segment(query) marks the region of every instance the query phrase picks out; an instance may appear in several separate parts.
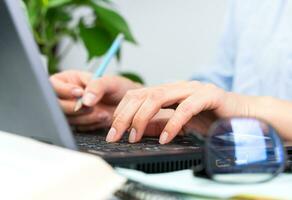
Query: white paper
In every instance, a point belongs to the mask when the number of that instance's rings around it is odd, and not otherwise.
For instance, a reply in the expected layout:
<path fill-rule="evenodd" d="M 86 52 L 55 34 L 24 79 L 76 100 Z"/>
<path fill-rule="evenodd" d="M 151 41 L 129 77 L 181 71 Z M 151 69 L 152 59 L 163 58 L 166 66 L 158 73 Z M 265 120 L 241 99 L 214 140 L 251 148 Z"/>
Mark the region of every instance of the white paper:
<path fill-rule="evenodd" d="M 200 195 L 213 198 L 221 198 L 226 199 L 234 196 L 241 195 L 249 195 L 261 197 L 268 197 L 278 199 L 292 199 L 292 175 L 283 174 L 271 181 L 266 183 L 243 185 L 222 184 L 214 182 L 210 180 L 199 178 L 195 178 L 192 174 L 192 170 L 185 170 L 167 173 L 155 174 L 146 174 L 142 172 L 137 171 L 128 169 L 117 168 L 117 171 L 122 175 L 128 178 L 128 179 L 142 183 L 147 186 L 165 191 L 170 191 L 183 193 L 188 194 Z"/>
<path fill-rule="evenodd" d="M 125 178 L 118 175 L 115 172 L 108 164 L 99 157 L 62 148 L 42 143 L 23 137 L 2 132 L 0 132 L 0 199 L 11 200 L 53 200 L 63 199 L 78 200 L 89 200 L 104 199 L 110 196 L 115 191 L 125 182 Z"/>

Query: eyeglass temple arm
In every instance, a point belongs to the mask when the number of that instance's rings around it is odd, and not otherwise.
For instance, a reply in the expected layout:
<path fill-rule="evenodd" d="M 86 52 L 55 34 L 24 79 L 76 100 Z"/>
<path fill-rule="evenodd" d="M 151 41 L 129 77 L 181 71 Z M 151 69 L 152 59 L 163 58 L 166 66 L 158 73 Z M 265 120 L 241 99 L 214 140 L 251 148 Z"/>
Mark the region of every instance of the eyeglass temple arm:
<path fill-rule="evenodd" d="M 204 178 L 209 178 L 208 173 L 207 175 L 205 165 L 203 159 L 201 163 L 202 164 L 200 164 L 193 166 L 192 171 L 193 171 L 193 175 L 197 177 Z M 191 132 L 189 133 L 188 134 L 196 138 L 200 144 L 201 143 L 204 147 L 205 145 L 206 139 L 200 134 L 198 133 Z M 204 153 L 202 155 L 204 158 Z"/>
<path fill-rule="evenodd" d="M 193 169 L 193 175 L 200 178 L 210 178 L 208 174 L 206 173 L 206 169 L 201 163 L 200 165 L 194 166 Z"/>

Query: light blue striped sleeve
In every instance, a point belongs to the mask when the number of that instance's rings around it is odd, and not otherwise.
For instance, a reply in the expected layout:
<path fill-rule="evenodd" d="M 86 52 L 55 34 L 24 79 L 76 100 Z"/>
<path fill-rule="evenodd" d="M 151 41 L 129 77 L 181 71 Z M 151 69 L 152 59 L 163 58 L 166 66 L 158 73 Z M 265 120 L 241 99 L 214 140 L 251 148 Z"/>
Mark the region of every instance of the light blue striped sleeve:
<path fill-rule="evenodd" d="M 196 80 L 209 83 L 212 83 L 226 90 L 230 91 L 232 88 L 233 77 L 234 71 L 234 67 L 236 47 L 236 37 L 235 9 L 234 1 L 230 0 L 229 3 L 227 13 L 225 17 L 225 21 L 224 30 L 218 46 L 216 55 L 213 66 L 209 66 L 193 75 L 192 80 Z"/>

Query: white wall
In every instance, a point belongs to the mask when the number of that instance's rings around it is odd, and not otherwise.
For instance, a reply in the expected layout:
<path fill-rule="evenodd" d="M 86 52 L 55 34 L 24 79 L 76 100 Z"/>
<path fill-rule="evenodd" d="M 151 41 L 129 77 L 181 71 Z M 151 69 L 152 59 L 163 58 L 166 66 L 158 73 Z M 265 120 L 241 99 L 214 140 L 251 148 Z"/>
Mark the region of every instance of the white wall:
<path fill-rule="evenodd" d="M 211 63 L 219 37 L 222 31 L 223 21 L 227 0 L 115 0 L 116 7 L 128 21 L 139 44 L 137 47 L 126 43 L 123 47 L 122 61 L 119 65 L 115 62 L 112 63 L 108 73 L 113 73 L 119 68 L 137 72 L 142 75 L 148 84 L 151 85 L 169 81 L 187 79 L 200 68 L 206 67 Z M 74 68 L 86 69 L 86 54 L 83 49 L 82 44 L 77 44 L 69 53 L 62 63 L 63 69 Z"/>

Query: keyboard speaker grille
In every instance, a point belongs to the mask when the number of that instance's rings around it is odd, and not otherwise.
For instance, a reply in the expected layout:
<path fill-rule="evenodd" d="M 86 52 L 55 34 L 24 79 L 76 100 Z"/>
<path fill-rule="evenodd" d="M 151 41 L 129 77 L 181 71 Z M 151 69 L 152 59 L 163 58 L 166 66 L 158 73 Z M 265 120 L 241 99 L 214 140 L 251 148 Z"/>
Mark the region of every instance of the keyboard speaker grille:
<path fill-rule="evenodd" d="M 178 170 L 189 169 L 193 167 L 194 166 L 201 164 L 201 159 L 180 159 L 182 160 L 168 161 L 163 161 L 145 162 L 138 163 L 134 165 L 133 166 L 132 164 L 130 168 L 145 172 L 146 173 L 158 173 L 169 172 Z"/>

